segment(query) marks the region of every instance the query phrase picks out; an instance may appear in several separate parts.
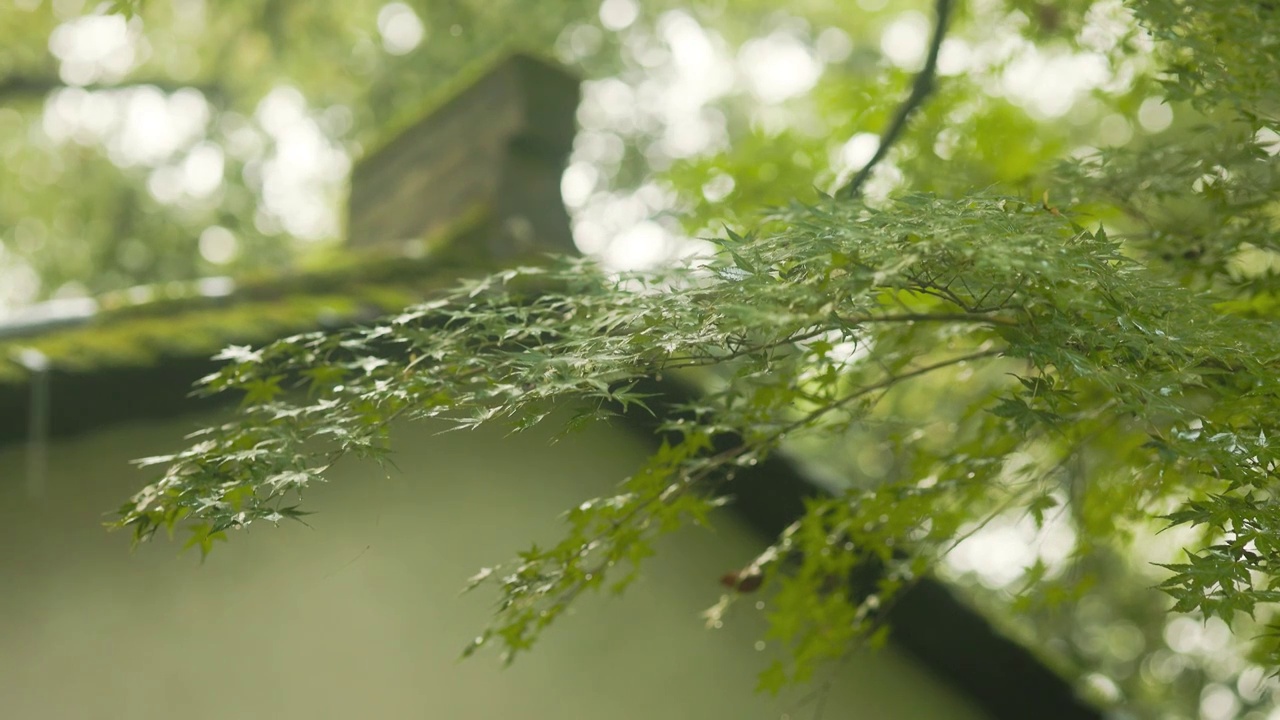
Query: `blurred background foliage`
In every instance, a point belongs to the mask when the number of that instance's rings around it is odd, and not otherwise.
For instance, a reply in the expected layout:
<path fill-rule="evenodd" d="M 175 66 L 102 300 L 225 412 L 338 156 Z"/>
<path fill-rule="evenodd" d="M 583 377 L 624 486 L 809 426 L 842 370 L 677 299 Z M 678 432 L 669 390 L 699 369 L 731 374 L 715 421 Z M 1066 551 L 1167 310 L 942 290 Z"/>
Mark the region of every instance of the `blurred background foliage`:
<path fill-rule="evenodd" d="M 579 133 L 562 185 L 580 249 L 618 267 L 645 267 L 700 248 L 696 238 L 748 223 L 761 207 L 829 193 L 875 152 L 880 132 L 923 60 L 932 19 L 929 3 L 879 0 L 708 1 L 322 0 L 144 0 L 130 17 L 83 0 L 14 0 L 0 6 L 0 316 L 40 301 L 84 297 L 211 276 L 272 274 L 334 259 L 348 172 L 365 150 L 416 118 L 471 68 L 513 47 L 553 56 L 586 78 Z M 1196 146 L 1218 152 L 1224 166 L 1280 141 L 1273 131 L 1206 134 L 1215 113 L 1183 96 L 1166 103 L 1155 40 L 1117 0 L 975 0 L 963 4 L 941 53 L 939 88 L 865 190 L 873 201 L 905 188 L 951 194 L 992 186 L 1031 202 L 1067 205 L 1132 235 L 1134 252 L 1178 268 L 1186 282 L 1225 292 L 1260 312 L 1267 310 L 1274 272 L 1240 272 L 1240 247 L 1267 248 L 1277 176 L 1209 175 L 1193 198 L 1176 181 Z M 1017 516 L 993 524 L 955 550 L 947 570 L 955 581 L 1121 717 L 1269 718 L 1277 683 L 1245 656 L 1224 624 L 1165 614 L 1168 598 L 1149 589 L 1163 576 L 1148 565 L 1182 544 L 1138 526 L 1136 551 L 1120 553 L 1087 541 L 1088 506 L 1067 488 L 1044 528 Z M 799 447 L 815 466 L 856 483 L 893 476 L 892 429 L 870 425 L 845 442 Z M 927 388 L 894 397 L 890 415 L 946 419 L 968 406 L 961 387 Z M 1080 476 L 1133 449 L 1101 438 L 1072 459 Z M 1059 160 L 1100 156 L 1115 170 L 1104 175 Z M 1244 202 L 1261 210 L 1221 228 L 1214 219 Z"/>

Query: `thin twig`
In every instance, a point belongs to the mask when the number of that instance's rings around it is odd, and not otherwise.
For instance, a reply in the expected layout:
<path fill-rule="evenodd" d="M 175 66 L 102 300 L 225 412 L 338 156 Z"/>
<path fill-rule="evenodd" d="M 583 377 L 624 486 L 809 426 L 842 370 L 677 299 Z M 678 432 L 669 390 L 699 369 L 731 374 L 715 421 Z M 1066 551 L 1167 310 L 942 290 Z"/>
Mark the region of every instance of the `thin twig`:
<path fill-rule="evenodd" d="M 848 663 L 856 651 L 864 650 L 864 645 L 860 640 L 854 642 L 841 654 L 825 680 L 802 700 L 801 704 L 816 703 L 812 720 L 822 720 L 839 669 Z M 937 553 L 930 565 L 936 565 L 961 544 L 985 528 L 998 517 L 1006 512 L 1015 502 L 1023 497 L 1028 485 L 1006 499 L 965 532 L 953 537 L 946 548 Z M 915 573 L 903 583 L 877 611 L 876 615 L 869 624 L 863 637 L 868 637 L 888 622 L 888 615 L 902 596 L 918 585 L 929 573 L 927 568 L 925 572 Z"/>
<path fill-rule="evenodd" d="M 908 312 L 899 314 L 877 315 L 870 315 L 854 317 L 839 317 L 841 321 L 851 325 L 878 323 L 900 323 L 923 322 L 987 324 L 1009 326 L 1016 326 L 1020 323 L 1012 318 L 993 315 L 980 315 L 974 312 L 952 313 L 916 313 Z"/>
<path fill-rule="evenodd" d="M 959 356 L 954 357 L 887 377 L 879 381 L 867 385 L 842 397 L 823 407 L 817 408 L 784 428 L 783 433 L 792 432 L 814 422 L 826 414 L 842 408 L 863 397 L 882 390 L 888 390 L 899 382 L 921 376 L 940 369 L 971 361 L 1001 355 L 1003 348 L 991 348 Z"/>
<path fill-rule="evenodd" d="M 841 199 L 853 199 L 858 197 L 876 165 L 882 161 L 904 130 L 908 121 L 913 113 L 933 91 L 940 48 L 945 35 L 955 0 L 936 0 L 935 8 L 936 22 L 925 64 L 915 78 L 909 96 L 899 107 L 894 117 L 882 135 L 876 153 L 853 177 L 846 185 L 836 191 L 835 196 Z"/>

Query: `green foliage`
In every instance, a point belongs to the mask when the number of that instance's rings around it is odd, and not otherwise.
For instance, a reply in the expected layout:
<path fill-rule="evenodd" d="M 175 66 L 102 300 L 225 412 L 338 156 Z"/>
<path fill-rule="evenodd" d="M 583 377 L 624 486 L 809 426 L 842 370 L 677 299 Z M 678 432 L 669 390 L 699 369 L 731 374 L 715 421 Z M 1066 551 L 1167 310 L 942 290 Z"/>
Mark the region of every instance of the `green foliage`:
<path fill-rule="evenodd" d="M 580 259 L 519 268 L 468 283 L 367 327 L 224 350 L 225 368 L 201 382 L 201 393 L 240 392 L 245 399 L 239 419 L 196 435 L 189 449 L 141 462 L 161 475 L 122 508 L 120 522 L 142 540 L 182 525 L 203 553 L 237 528 L 301 517 L 300 496 L 343 456 L 386 459 L 395 423 L 423 419 L 464 429 L 495 422 L 527 428 L 568 404 L 582 411 L 572 426 L 630 410 L 656 414 L 665 443 L 609 497 L 586 501 L 567 513 L 564 537 L 472 578 L 502 597 L 493 623 L 466 652 L 497 644 L 509 659 L 522 652 L 587 589 L 625 589 L 660 534 L 707 517 L 733 490 L 734 474 L 783 449 L 825 459 L 849 478 L 735 575 L 734 590 L 708 613 L 714 625 L 741 593 L 763 588 L 771 635 L 790 652 L 761 675 L 762 690 L 812 677 L 818 665 L 886 637 L 885 611 L 904 590 L 990 521 L 1026 515 L 1037 528 L 1065 519 L 1074 533 L 1068 570 L 1033 562 L 1006 603 L 1073 641 L 1077 667 L 1099 666 L 1117 680 L 1138 677 L 1131 660 L 1100 658 L 1060 618 L 1102 596 L 1115 627 L 1150 609 L 1156 593 L 1126 592 L 1146 576 L 1119 559 L 1153 527 L 1172 527 L 1187 555 L 1162 562 L 1158 584 L 1179 612 L 1197 612 L 1250 632 L 1271 622 L 1280 592 L 1280 510 L 1275 509 L 1280 341 L 1276 333 L 1277 130 L 1280 23 L 1271 2 L 1131 0 L 1137 23 L 1105 49 L 1108 63 L 1136 62 L 1133 85 L 1053 123 L 1033 116 L 1008 99 L 986 97 L 1001 67 L 945 79 L 889 156 L 902 181 L 867 202 L 821 197 L 843 178 L 831 158 L 853 132 L 883 131 L 912 78 L 855 53 L 794 105 L 783 130 L 755 115 L 741 95 L 716 101 L 727 118 L 728 147 L 676 162 L 659 180 L 674 189 L 686 226 L 717 233 L 717 254 L 661 271 L 613 274 Z M 457 49 L 403 62 L 437 63 L 402 85 L 377 74 L 368 94 L 353 95 L 352 80 L 303 73 L 326 48 L 282 43 L 281 27 L 342 46 L 369 40 L 355 20 L 323 34 L 329 21 L 295 8 L 232 43 L 233 81 L 257 90 L 268 51 L 280 55 L 274 69 L 322 103 L 358 96 L 362 113 L 385 123 L 403 96 L 421 97 L 467 55 Z M 1080 28 L 1107 3 L 1015 1 L 956 29 L 972 36 L 1021 16 L 1024 33 L 1048 51 L 1085 46 Z M 1128 123 L 1157 91 L 1179 120 L 1162 134 L 1111 147 L 1098 141 L 1097 119 L 1108 112 Z M 479 47 L 506 27 L 483 2 L 426 15 L 432 27 L 484 25 L 467 47 Z M 538 15 L 539 43 L 598 30 L 573 2 Z M 630 179 L 654 138 L 633 128 L 614 170 Z M 684 403 L 653 395 L 651 380 L 663 376 L 700 384 L 701 395 Z M 641 64 L 575 49 L 580 65 L 624 77 Z M 867 34 L 845 6 L 814 3 L 808 17 Z M 873 474 L 843 455 L 862 447 L 890 447 L 892 459 Z M 765 10 L 746 2 L 717 26 L 732 39 Z M 619 45 L 645 45 L 655 24 L 644 16 Z M 1280 649 L 1264 638 L 1256 655 L 1268 670 L 1280 668 Z M 728 195 L 704 189 L 722 176 L 734 180 Z M 1142 629 L 1144 648 L 1160 640 L 1162 625 Z M 1062 155 L 1091 142 L 1104 149 Z M 228 14 L 263 14 L 238 4 Z"/>
<path fill-rule="evenodd" d="M 1271 466 L 1255 440 L 1276 406 L 1275 340 L 1260 323 L 1221 315 L 1207 299 L 1165 281 L 1122 254 L 1120 242 L 1073 224 L 1054 211 L 1010 198 L 904 196 L 882 210 L 843 200 L 793 206 L 765 217 L 759 233 L 729 234 L 724 259 L 662 273 L 607 276 L 581 260 L 512 270 L 477 281 L 374 326 L 329 335 L 311 334 L 223 352 L 226 368 L 201 382 L 205 393 L 239 389 L 246 394 L 242 419 L 207 431 L 184 453 L 142 461 L 166 466 L 164 477 L 125 505 L 121 521 L 141 539 L 179 522 L 193 524 L 202 549 L 219 534 L 260 521 L 278 522 L 297 510 L 297 495 L 343 455 L 383 456 L 393 420 L 440 418 L 461 429 L 501 420 L 525 428 L 566 402 L 585 403 L 590 418 L 649 401 L 635 389 L 643 379 L 692 367 L 716 367 L 727 382 L 691 403 L 663 409 L 663 430 L 674 437 L 609 498 L 585 503 L 569 513 L 567 537 L 549 548 L 530 548 L 514 566 L 492 576 L 505 597 L 494 625 L 477 643 L 498 640 L 509 656 L 524 650 L 573 598 L 648 554 L 653 536 L 706 515 L 737 467 L 755 464 L 791 434 L 839 434 L 870 417 L 885 394 L 922 378 L 959 368 L 1017 377 L 978 399 L 952 443 L 904 442 L 912 473 L 893 483 L 819 502 L 756 568 L 781 573 L 773 632 L 795 647 L 795 678 L 879 628 L 867 602 L 886 603 L 949 546 L 975 510 L 1010 496 L 1043 514 L 1054 469 L 1021 457 L 1047 444 L 1100 432 L 1147 433 L 1153 438 L 1148 456 L 1125 477 L 1127 501 L 1112 512 L 1135 518 L 1187 482 L 1226 482 L 1225 492 L 1264 487 Z M 891 568 L 874 594 L 861 598 L 822 588 L 870 558 Z M 1184 605 L 1226 615 L 1233 606 L 1200 591 L 1208 566 L 1180 598 Z M 1202 520 L 1193 504 L 1173 521 Z M 851 344 L 856 357 L 836 352 L 837 344 Z M 285 394 L 286 381 L 306 394 Z"/>
<path fill-rule="evenodd" d="M 106 8 L 106 12 L 110 14 L 120 14 L 131 20 L 141 9 L 143 4 L 143 0 L 111 0 Z"/>

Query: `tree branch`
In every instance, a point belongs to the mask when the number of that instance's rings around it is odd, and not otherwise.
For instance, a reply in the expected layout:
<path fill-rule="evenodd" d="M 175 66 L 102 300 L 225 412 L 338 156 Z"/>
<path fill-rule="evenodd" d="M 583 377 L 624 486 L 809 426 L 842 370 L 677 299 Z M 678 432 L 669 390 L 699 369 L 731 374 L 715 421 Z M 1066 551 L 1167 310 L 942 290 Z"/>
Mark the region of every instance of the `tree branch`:
<path fill-rule="evenodd" d="M 201 92 L 212 103 L 221 104 L 227 96 L 226 89 L 219 84 L 201 83 L 186 83 L 164 78 L 147 78 L 131 79 L 118 83 L 94 83 L 82 86 L 66 84 L 55 75 L 42 75 L 11 75 L 0 79 L 0 101 L 9 100 L 24 100 L 43 99 L 47 94 L 60 89 L 75 87 L 91 92 L 97 91 L 118 90 L 148 86 L 154 87 L 166 94 L 189 88 Z"/>
<path fill-rule="evenodd" d="M 882 161 L 904 130 L 908 121 L 913 113 L 933 91 L 940 47 L 945 36 L 955 0 L 936 0 L 935 8 L 936 22 L 925 64 L 916 76 L 909 95 L 899 107 L 894 117 L 882 134 L 876 153 L 853 177 L 848 183 L 836 191 L 835 196 L 841 199 L 852 199 L 857 198 L 876 165 Z"/>

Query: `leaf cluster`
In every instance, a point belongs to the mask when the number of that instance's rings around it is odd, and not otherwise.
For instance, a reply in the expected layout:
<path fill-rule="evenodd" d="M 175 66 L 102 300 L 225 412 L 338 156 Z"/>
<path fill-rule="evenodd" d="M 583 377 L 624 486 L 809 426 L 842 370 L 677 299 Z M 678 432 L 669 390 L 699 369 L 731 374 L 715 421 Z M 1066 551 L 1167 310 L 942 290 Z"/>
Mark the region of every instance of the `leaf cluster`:
<path fill-rule="evenodd" d="M 1269 3 L 1134 0 L 1130 7 L 1159 45 L 1169 99 L 1200 109 L 1206 122 L 1168 142 L 1110 150 L 1060 166 L 1055 182 L 1072 200 L 1067 208 L 992 191 L 947 196 L 902 192 L 881 203 L 823 197 L 755 215 L 750 231 L 724 230 L 715 254 L 649 273 L 609 273 L 587 261 L 562 258 L 477 279 L 369 326 L 225 350 L 223 369 L 200 382 L 202 393 L 237 392 L 245 399 L 238 419 L 198 434 L 186 451 L 146 460 L 161 476 L 123 506 L 119 522 L 141 540 L 184 525 L 204 553 L 233 530 L 302 516 L 300 495 L 346 455 L 386 460 L 393 428 L 418 419 L 460 430 L 497 422 L 522 430 L 569 406 L 579 410 L 569 428 L 630 412 L 653 413 L 663 442 L 610 496 L 584 502 L 567 513 L 564 536 L 474 577 L 501 596 L 493 622 L 466 652 L 491 644 L 516 657 L 586 590 L 625 588 L 661 533 L 705 520 L 732 492 L 736 474 L 775 453 L 815 440 L 835 446 L 873 427 L 888 428 L 894 470 L 875 482 L 852 482 L 819 499 L 765 551 L 731 575 L 731 591 L 708 615 L 714 625 L 740 594 L 762 590 L 770 601 L 770 635 L 790 651 L 760 679 L 766 690 L 805 677 L 859 643 L 880 643 L 895 599 L 973 533 L 997 517 L 1024 514 L 1039 526 L 1058 511 L 1070 515 L 1078 561 L 1094 549 L 1115 546 L 1151 522 L 1202 530 L 1184 562 L 1167 562 L 1161 587 L 1179 609 L 1233 621 L 1245 613 L 1267 623 L 1278 595 L 1275 427 L 1280 424 L 1280 341 L 1274 327 L 1274 261 L 1276 158 L 1263 141 L 1280 105 L 1273 76 L 1276 26 Z M 679 376 L 701 387 L 693 400 L 654 395 L 649 388 L 664 376 Z M 1039 562 L 1026 573 L 1029 585 L 1049 578 L 1051 570 Z M 1052 590 L 1061 601 L 1078 592 L 1057 576 Z M 1280 668 L 1280 652 L 1263 643 L 1264 662 Z"/>
<path fill-rule="evenodd" d="M 1257 322 L 1217 313 L 1208 300 L 1163 280 L 1128 258 L 1103 230 L 1089 231 L 1047 207 L 1010 198 L 982 195 L 960 199 L 907 195 L 881 209 L 834 199 L 779 209 L 748 235 L 727 231 L 723 255 L 661 272 L 609 275 L 583 260 L 565 259 L 481 278 L 366 328 L 285 338 L 260 348 L 230 347 L 218 357 L 228 364 L 201 382 L 201 392 L 239 391 L 244 397 L 240 418 L 199 434 L 183 453 L 142 461 L 164 473 L 122 508 L 120 523 L 145 540 L 159 529 L 185 525 L 203 552 L 230 530 L 301 516 L 298 497 L 344 455 L 385 459 L 394 422 L 434 419 L 459 430 L 496 422 L 526 429 L 567 404 L 581 408 L 576 424 L 655 404 L 667 442 L 610 497 L 589 501 L 568 512 L 566 536 L 554 546 L 530 548 L 512 564 L 478 579 L 498 583 L 502 599 L 494 624 L 476 643 L 499 641 L 509 657 L 521 651 L 585 589 L 626 586 L 656 536 L 689 521 L 702 522 L 731 487 L 735 469 L 756 464 L 794 435 L 836 436 L 875 417 L 880 401 L 900 388 L 963 371 L 997 378 L 970 408 L 953 444 L 931 436 L 925 423 L 899 445 L 911 471 L 889 483 L 820 500 L 751 570 L 778 580 L 773 632 L 796 648 L 789 677 L 806 678 L 816 663 L 879 631 L 879 616 L 868 603 L 884 604 L 956 542 L 980 508 L 1020 506 L 1042 518 L 1057 475 L 1053 463 L 1027 461 L 1028 456 L 1105 428 L 1149 435 L 1148 462 L 1134 473 L 1226 484 L 1226 492 L 1262 486 L 1276 469 L 1254 443 L 1232 450 L 1223 438 L 1257 437 L 1276 408 L 1275 342 Z M 694 401 L 661 404 L 636 388 L 650 378 L 697 368 L 718 378 Z M 1202 573 L 1240 571 L 1215 564 L 1196 576 L 1178 575 L 1168 584 L 1189 590 L 1180 604 L 1222 613 Z M 872 560 L 887 569 L 872 592 L 832 589 L 832 582 Z M 1171 488 L 1168 482 L 1149 482 L 1119 514 L 1136 516 Z M 1172 519 L 1205 522 L 1194 503 Z"/>

